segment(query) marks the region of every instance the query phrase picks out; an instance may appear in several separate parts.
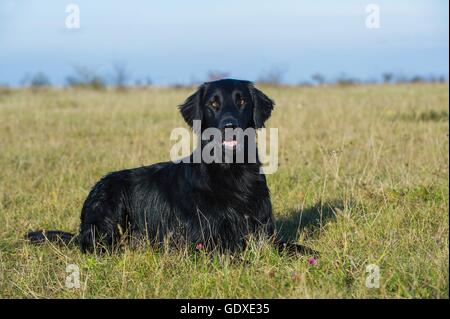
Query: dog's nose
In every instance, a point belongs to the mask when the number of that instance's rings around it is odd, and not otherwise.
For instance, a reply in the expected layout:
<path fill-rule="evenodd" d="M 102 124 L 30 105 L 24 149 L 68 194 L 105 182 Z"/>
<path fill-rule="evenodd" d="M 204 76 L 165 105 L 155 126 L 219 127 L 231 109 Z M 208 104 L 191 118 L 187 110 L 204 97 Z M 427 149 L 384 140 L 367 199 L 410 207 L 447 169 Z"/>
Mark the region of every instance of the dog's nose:
<path fill-rule="evenodd" d="M 234 128 L 236 125 L 235 124 L 231 122 L 227 122 L 226 124 L 225 122 L 224 128 Z"/>
<path fill-rule="evenodd" d="M 231 128 L 233 129 L 238 127 L 238 121 L 234 119 L 226 119 L 222 121 L 221 125 L 220 125 L 222 129 Z"/>

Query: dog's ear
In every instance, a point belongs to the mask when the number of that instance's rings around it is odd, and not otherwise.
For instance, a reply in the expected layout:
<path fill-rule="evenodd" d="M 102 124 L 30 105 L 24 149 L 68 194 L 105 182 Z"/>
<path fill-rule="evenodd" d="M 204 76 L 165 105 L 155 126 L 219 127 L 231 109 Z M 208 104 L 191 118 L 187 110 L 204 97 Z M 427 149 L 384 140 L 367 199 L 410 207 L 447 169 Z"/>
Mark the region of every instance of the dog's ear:
<path fill-rule="evenodd" d="M 205 91 L 205 83 L 197 89 L 197 91 L 187 98 L 183 104 L 179 105 L 179 109 L 182 116 L 187 124 L 192 128 L 194 120 L 202 120 L 202 107 L 203 99 Z"/>
<path fill-rule="evenodd" d="M 275 104 L 273 100 L 271 99 L 261 91 L 255 87 L 252 83 L 249 83 L 249 89 L 252 97 L 254 109 L 253 110 L 253 118 L 256 130 L 257 129 L 264 127 L 264 124 L 271 114 Z"/>

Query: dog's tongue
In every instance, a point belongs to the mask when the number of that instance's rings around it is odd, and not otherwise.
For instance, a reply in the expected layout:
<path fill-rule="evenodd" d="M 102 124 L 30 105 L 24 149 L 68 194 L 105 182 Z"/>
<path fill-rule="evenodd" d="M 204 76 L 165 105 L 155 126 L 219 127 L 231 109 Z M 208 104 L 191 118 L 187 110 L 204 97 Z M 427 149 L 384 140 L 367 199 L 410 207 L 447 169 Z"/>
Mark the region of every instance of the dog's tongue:
<path fill-rule="evenodd" d="M 227 147 L 235 147 L 237 145 L 237 141 L 235 140 L 225 140 L 224 142 L 223 140 L 223 145 Z"/>

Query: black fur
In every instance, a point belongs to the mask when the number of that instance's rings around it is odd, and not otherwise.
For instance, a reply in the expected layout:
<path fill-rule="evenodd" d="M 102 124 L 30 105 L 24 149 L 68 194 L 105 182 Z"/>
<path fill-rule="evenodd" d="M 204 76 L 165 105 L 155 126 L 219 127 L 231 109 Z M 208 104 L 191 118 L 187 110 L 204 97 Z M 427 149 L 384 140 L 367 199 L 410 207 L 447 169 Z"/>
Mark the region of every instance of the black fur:
<path fill-rule="evenodd" d="M 166 242 L 176 246 L 202 243 L 207 249 L 214 249 L 236 251 L 244 248 L 250 235 L 270 237 L 280 250 L 284 250 L 311 253 L 307 248 L 293 244 L 284 243 L 276 238 L 269 192 L 264 175 L 259 173 L 260 163 L 223 164 L 213 163 L 190 163 L 178 163 L 168 162 L 110 173 L 101 179 L 91 190 L 82 208 L 80 232 L 76 236 L 59 231 L 39 232 L 30 232 L 27 236 L 34 243 L 42 242 L 48 239 L 65 243 L 72 242 L 77 243 L 83 252 L 92 252 L 96 247 L 110 249 L 127 239 L 143 238 L 149 240 L 154 246 Z M 273 101 L 247 81 L 227 79 L 204 84 L 179 107 L 181 114 L 188 125 L 192 127 L 193 119 L 201 120 L 203 130 L 209 127 L 223 128 L 230 123 L 235 127 L 246 128 L 250 127 L 261 128 L 271 114 L 274 105 Z M 220 101 L 220 108 L 212 107 L 211 100 Z"/>

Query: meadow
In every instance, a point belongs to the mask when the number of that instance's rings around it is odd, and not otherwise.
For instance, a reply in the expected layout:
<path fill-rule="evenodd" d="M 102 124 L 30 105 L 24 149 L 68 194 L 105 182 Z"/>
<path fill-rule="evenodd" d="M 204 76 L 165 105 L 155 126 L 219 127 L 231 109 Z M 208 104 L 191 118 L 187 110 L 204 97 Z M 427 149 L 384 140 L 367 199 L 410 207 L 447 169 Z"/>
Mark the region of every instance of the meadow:
<path fill-rule="evenodd" d="M 131 88 L 125 91 L 77 89 L 2 89 L 0 93 L 0 297 L 5 298 L 449 298 L 449 84 L 420 84 L 299 87 L 262 87 L 263 91 L 273 98 L 277 105 L 267 127 L 279 128 L 279 169 L 268 177 L 278 231 L 283 237 L 311 247 L 321 252 L 316 265 L 311 265 L 307 256 L 280 256 L 267 242 L 254 242 L 239 258 L 235 256 L 142 248 L 124 250 L 121 254 L 109 255 L 82 254 L 77 248 L 51 245 L 31 246 L 22 237 L 27 231 L 37 229 L 60 229 L 74 232 L 78 230 L 80 209 L 92 185 L 107 172 L 169 160 L 169 151 L 174 142 L 168 138 L 174 127 L 186 127 L 176 109 L 194 88 Z M 68 264 L 76 264 L 80 270 L 80 288 L 65 287 Z M 367 265 L 377 265 L 380 270 L 379 287 L 367 288 Z"/>

